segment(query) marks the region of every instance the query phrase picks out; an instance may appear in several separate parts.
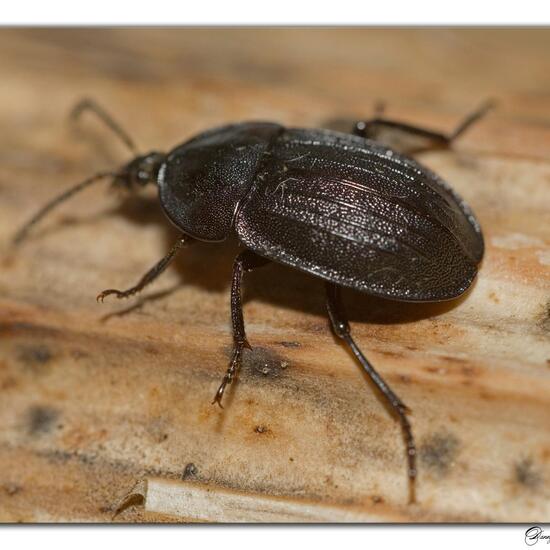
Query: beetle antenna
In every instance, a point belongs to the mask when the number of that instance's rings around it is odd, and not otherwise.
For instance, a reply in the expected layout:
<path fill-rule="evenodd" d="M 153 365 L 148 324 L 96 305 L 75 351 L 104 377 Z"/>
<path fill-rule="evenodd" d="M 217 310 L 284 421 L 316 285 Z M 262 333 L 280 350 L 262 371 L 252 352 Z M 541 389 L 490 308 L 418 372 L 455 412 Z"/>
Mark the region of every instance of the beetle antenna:
<path fill-rule="evenodd" d="M 484 102 L 478 109 L 466 117 L 450 135 L 450 140 L 454 140 L 474 123 L 484 116 L 485 114 L 496 106 L 496 101 L 493 99 L 489 99 Z"/>
<path fill-rule="evenodd" d="M 106 112 L 101 106 L 91 99 L 85 98 L 74 107 L 70 115 L 71 119 L 75 120 L 85 111 L 92 111 L 107 127 L 112 130 L 136 157 L 140 154 L 134 142 L 127 132 L 115 121 L 113 117 Z"/>
<path fill-rule="evenodd" d="M 118 174 L 111 172 L 101 172 L 89 178 L 70 188 L 43 206 L 27 223 L 23 225 L 15 235 L 12 241 L 12 245 L 18 245 L 27 237 L 29 230 L 49 212 L 58 205 L 71 197 L 75 194 L 86 188 L 96 182 L 107 177 L 116 177 Z"/>

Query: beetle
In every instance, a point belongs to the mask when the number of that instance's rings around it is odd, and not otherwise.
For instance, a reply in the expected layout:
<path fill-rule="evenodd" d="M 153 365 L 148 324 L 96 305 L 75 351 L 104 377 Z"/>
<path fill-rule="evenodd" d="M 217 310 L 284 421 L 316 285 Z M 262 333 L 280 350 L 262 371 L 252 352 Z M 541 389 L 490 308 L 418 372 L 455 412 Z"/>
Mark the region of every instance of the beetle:
<path fill-rule="evenodd" d="M 241 289 L 244 274 L 273 260 L 325 280 L 328 316 L 334 333 L 344 342 L 392 408 L 400 422 L 406 443 L 410 502 L 415 501 L 416 448 L 406 406 L 373 367 L 353 339 L 340 295 L 343 286 L 387 299 L 412 302 L 433 302 L 456 299 L 470 287 L 484 254 L 482 230 L 470 207 L 446 182 L 428 168 L 384 143 L 383 133 L 398 131 L 402 136 L 420 138 L 437 147 L 447 147 L 492 106 L 487 103 L 467 117 L 452 134 L 444 134 L 378 117 L 356 123 L 350 134 L 320 129 L 289 128 L 274 122 L 246 122 L 226 125 L 202 132 L 167 153 L 151 152 L 141 156 L 128 134 L 98 104 L 86 99 L 73 110 L 74 117 L 89 109 L 123 140 L 135 157 L 118 171 L 99 173 L 76 185 L 44 206 L 15 234 L 14 243 L 19 245 L 27 236 L 30 228 L 61 202 L 99 180 L 111 177 L 114 184 L 134 191 L 151 183 L 157 184 L 160 203 L 168 219 L 182 232 L 172 249 L 132 287 L 126 290 L 106 289 L 97 296 L 99 302 L 109 295 L 124 298 L 134 295 L 159 276 L 185 244 L 195 241 L 220 242 L 235 234 L 244 249 L 234 260 L 230 297 L 233 343 L 231 361 L 212 402 L 221 406 L 225 389 L 237 376 L 244 348 L 249 348 L 242 312 Z"/>

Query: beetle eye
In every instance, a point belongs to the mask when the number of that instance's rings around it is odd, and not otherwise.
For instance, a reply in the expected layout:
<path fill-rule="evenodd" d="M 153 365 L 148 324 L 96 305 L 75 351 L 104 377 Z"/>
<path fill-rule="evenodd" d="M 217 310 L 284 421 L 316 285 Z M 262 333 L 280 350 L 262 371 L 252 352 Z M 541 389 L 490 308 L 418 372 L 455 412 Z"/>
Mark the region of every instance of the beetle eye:
<path fill-rule="evenodd" d="M 149 179 L 149 174 L 147 171 L 143 170 L 139 170 L 137 174 L 137 178 L 140 183 L 148 183 Z"/>

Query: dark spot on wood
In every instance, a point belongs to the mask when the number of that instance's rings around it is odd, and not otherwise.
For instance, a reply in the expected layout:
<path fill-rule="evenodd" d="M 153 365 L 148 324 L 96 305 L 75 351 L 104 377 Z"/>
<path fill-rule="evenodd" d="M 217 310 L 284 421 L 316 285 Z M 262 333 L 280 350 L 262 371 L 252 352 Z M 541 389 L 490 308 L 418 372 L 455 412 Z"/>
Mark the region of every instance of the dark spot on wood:
<path fill-rule="evenodd" d="M 80 450 L 74 450 L 70 451 L 59 449 L 41 449 L 34 452 L 36 456 L 46 459 L 50 463 L 58 465 L 63 465 L 69 462 L 77 462 L 89 466 L 93 466 L 99 464 L 106 466 L 117 472 L 125 474 L 131 472 L 133 476 L 138 473 L 134 465 L 124 460 L 108 460 L 104 457 L 99 456 L 98 452 L 86 453 Z M 147 476 L 151 473 L 160 477 L 171 477 L 175 479 L 180 475 L 176 472 L 155 470 L 155 472 L 151 472 L 147 468 L 145 471 L 139 470 Z"/>
<path fill-rule="evenodd" d="M 160 419 L 156 419 L 151 421 L 147 427 L 148 432 L 156 443 L 161 443 L 167 440 L 169 436 L 166 432 L 166 423 Z"/>
<path fill-rule="evenodd" d="M 50 407 L 44 406 L 34 406 L 27 410 L 26 424 L 28 433 L 34 436 L 48 433 L 54 426 L 59 416 L 59 412 Z"/>
<path fill-rule="evenodd" d="M 281 341 L 275 343 L 286 348 L 297 348 L 301 347 L 301 344 L 299 342 L 295 341 Z"/>
<path fill-rule="evenodd" d="M 0 388 L 2 391 L 6 391 L 11 389 L 17 387 L 18 384 L 16 379 L 13 377 L 9 376 L 5 378 L 0 382 Z"/>
<path fill-rule="evenodd" d="M 90 356 L 91 355 L 87 352 L 80 349 L 74 349 L 69 353 L 71 353 L 71 357 L 76 360 L 79 360 Z"/>
<path fill-rule="evenodd" d="M 486 391 L 483 391 L 483 390 L 479 392 L 479 397 L 484 400 L 489 401 L 493 400 L 495 397 L 495 396 Z"/>
<path fill-rule="evenodd" d="M 154 356 L 159 355 L 159 351 L 156 346 L 155 346 L 151 344 L 145 344 L 143 348 L 146 353 Z"/>
<path fill-rule="evenodd" d="M 259 434 L 263 434 L 268 432 L 270 431 L 269 428 L 264 425 L 257 425 L 256 427 L 255 425 L 254 431 Z"/>
<path fill-rule="evenodd" d="M 467 363 L 467 360 L 459 357 L 453 356 L 443 356 L 443 359 L 448 362 L 452 363 L 456 363 L 461 364 Z"/>
<path fill-rule="evenodd" d="M 23 322 L 6 322 L 4 323 L 0 323 L 0 337 L 23 335 L 32 335 L 36 337 L 54 337 L 62 335 L 62 331 L 57 329 L 35 324 Z"/>
<path fill-rule="evenodd" d="M 424 367 L 424 370 L 432 374 L 437 374 L 442 375 L 447 373 L 447 369 L 442 367 L 430 366 L 426 366 L 428 367 Z"/>
<path fill-rule="evenodd" d="M 183 473 L 181 477 L 183 480 L 196 477 L 197 473 L 198 475 L 198 470 L 197 466 L 193 463 L 188 463 L 185 467 Z"/>
<path fill-rule="evenodd" d="M 545 305 L 543 309 L 543 311 L 540 317 L 539 325 L 544 332 L 550 332 L 550 299 Z"/>
<path fill-rule="evenodd" d="M 10 482 L 8 482 L 4 484 L 3 483 L 2 488 L 4 491 L 8 496 L 12 496 L 18 493 L 22 490 L 22 486 L 16 483 Z"/>
<path fill-rule="evenodd" d="M 398 358 L 400 359 L 404 357 L 403 353 L 399 352 L 385 351 L 380 351 L 381 354 L 388 357 Z"/>
<path fill-rule="evenodd" d="M 75 453 L 57 449 L 51 450 L 42 450 L 37 452 L 36 455 L 46 458 L 50 462 L 54 464 L 65 464 L 74 457 Z"/>
<path fill-rule="evenodd" d="M 499 303 L 500 301 L 500 300 L 494 291 L 489 293 L 489 298 L 495 303 Z"/>
<path fill-rule="evenodd" d="M 97 454 L 90 454 L 84 453 L 80 451 L 75 451 L 75 457 L 81 464 L 90 465 L 94 464 L 97 462 L 98 458 Z"/>
<path fill-rule="evenodd" d="M 17 261 L 16 256 L 13 254 L 8 254 L 1 261 L 2 265 L 6 270 L 9 269 L 15 265 Z"/>
<path fill-rule="evenodd" d="M 410 384 L 412 379 L 411 378 L 409 375 L 398 374 L 398 378 L 402 383 L 406 384 Z"/>
<path fill-rule="evenodd" d="M 53 355 L 48 346 L 44 344 L 23 344 L 17 347 L 17 359 L 26 366 L 36 370 L 36 368 L 46 364 L 52 359 Z"/>
<path fill-rule="evenodd" d="M 539 488 L 543 481 L 543 477 L 539 470 L 537 470 L 533 462 L 532 458 L 525 458 L 514 465 L 514 478 L 519 484 L 531 490 Z"/>
<path fill-rule="evenodd" d="M 473 377 L 477 375 L 479 370 L 471 366 L 463 366 L 461 369 L 462 374 L 467 377 Z"/>
<path fill-rule="evenodd" d="M 288 366 L 288 361 L 285 360 L 274 351 L 264 348 L 254 348 L 251 350 L 244 350 L 242 365 L 244 370 L 250 375 L 263 378 L 276 378 L 282 375 L 284 371 Z"/>
<path fill-rule="evenodd" d="M 148 467 L 143 470 L 143 473 L 147 476 L 159 477 L 163 477 L 171 479 L 176 479 L 181 478 L 181 472 L 178 472 L 175 476 L 172 471 L 161 467 L 157 467 L 151 466 L 153 467 Z"/>
<path fill-rule="evenodd" d="M 447 474 L 458 452 L 460 444 L 458 439 L 452 434 L 445 432 L 438 432 L 427 439 L 421 444 L 419 455 L 421 463 L 433 472 L 442 476 Z"/>
<path fill-rule="evenodd" d="M 384 502 L 384 500 L 381 496 L 377 495 L 373 495 L 372 497 L 371 495 L 371 500 L 373 503 L 374 504 L 379 504 Z"/>
<path fill-rule="evenodd" d="M 326 475 L 325 478 L 325 483 L 330 485 L 334 486 L 334 481 L 332 476 L 330 475 Z"/>

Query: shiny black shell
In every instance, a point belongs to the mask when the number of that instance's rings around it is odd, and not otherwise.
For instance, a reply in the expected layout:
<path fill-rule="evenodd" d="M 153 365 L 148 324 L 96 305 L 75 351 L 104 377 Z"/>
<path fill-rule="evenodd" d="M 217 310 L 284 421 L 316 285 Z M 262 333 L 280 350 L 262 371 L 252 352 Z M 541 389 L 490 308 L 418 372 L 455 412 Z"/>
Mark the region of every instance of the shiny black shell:
<path fill-rule="evenodd" d="M 262 256 L 330 281 L 378 296 L 405 301 L 437 301 L 455 298 L 469 287 L 475 276 L 484 251 L 481 229 L 470 208 L 440 177 L 414 160 L 372 140 L 328 130 L 285 128 L 274 123 L 253 122 L 228 126 L 203 133 L 173 150 L 161 167 L 158 180 L 161 203 L 171 221 L 186 233 L 203 240 L 224 240 L 233 230 L 244 246 Z"/>

